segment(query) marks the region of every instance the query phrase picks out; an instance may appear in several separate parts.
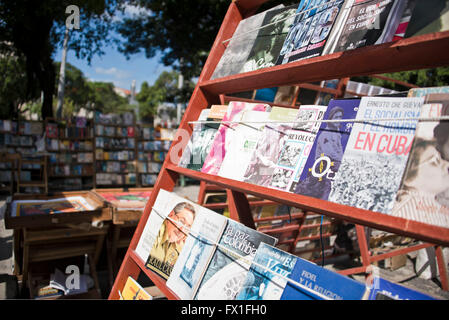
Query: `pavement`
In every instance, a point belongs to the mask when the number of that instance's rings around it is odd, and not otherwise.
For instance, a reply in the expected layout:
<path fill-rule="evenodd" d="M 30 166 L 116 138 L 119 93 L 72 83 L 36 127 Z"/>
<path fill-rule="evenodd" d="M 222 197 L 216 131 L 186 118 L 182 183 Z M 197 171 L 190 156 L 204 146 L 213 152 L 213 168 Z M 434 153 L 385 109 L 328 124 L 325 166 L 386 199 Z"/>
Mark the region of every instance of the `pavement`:
<path fill-rule="evenodd" d="M 0 300 L 7 299 L 19 299 L 23 297 L 20 294 L 20 285 L 14 275 L 13 254 L 13 231 L 5 229 L 4 220 L 4 216 L 6 196 L 0 196 Z M 432 296 L 438 299 L 449 300 L 449 292 L 442 290 L 439 281 L 439 277 L 432 279 L 424 279 L 417 276 L 414 270 L 414 265 L 416 261 L 417 252 L 413 252 L 408 255 L 405 266 L 393 271 L 386 268 L 379 267 L 379 275 L 388 280 Z M 336 271 L 342 268 L 354 266 L 354 264 L 360 263 L 357 258 L 355 260 L 343 255 L 339 258 L 325 260 L 325 268 Z M 185 187 L 176 187 L 174 191 L 180 195 L 185 197 L 192 201 L 196 201 L 198 195 L 199 185 L 190 185 Z M 97 266 L 97 271 L 103 298 L 106 299 L 109 293 L 110 289 L 108 282 L 108 272 Z M 350 276 L 356 280 L 364 282 L 365 274 Z"/>

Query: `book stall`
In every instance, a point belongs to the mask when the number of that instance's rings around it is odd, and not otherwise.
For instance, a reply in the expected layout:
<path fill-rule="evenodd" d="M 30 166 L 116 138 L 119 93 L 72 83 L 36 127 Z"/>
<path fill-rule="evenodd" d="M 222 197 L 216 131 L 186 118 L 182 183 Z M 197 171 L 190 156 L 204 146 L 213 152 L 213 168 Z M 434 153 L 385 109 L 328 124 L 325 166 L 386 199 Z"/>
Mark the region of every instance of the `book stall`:
<path fill-rule="evenodd" d="M 434 9 L 412 1 L 300 1 L 298 5 L 288 6 L 281 5 L 258 12 L 258 8 L 267 1 L 236 1 L 231 2 L 185 113 L 146 205 L 108 298 L 118 300 L 143 273 L 170 299 L 203 300 L 313 300 L 437 299 L 431 295 L 394 283 L 375 274 L 374 269 L 382 260 L 393 270 L 400 255 L 434 247 L 442 289 L 449 290 L 447 264 L 444 252 L 449 243 L 448 197 L 449 139 L 449 104 L 448 87 L 418 88 L 412 85 L 401 92 L 355 83 L 350 77 L 371 75 L 383 78 L 382 73 L 449 65 L 449 32 L 437 23 L 446 16 L 444 9 L 430 22 L 424 11 Z M 360 265 L 336 272 L 320 265 L 331 238 L 340 230 L 353 227 L 360 257 Z M 181 175 L 201 182 L 197 203 L 173 191 Z M 318 87 L 322 88 L 312 103 L 298 103 L 298 94 Z M 277 95 L 272 88 L 289 93 L 291 99 L 266 102 L 264 94 Z M 315 247 L 297 247 L 304 240 L 319 242 L 318 255 L 309 254 Z M 354 274 L 372 275 L 364 283 L 349 276 Z M 387 251 L 381 248 L 385 243 L 392 243 Z M 300 255 L 296 249 L 306 249 Z"/>

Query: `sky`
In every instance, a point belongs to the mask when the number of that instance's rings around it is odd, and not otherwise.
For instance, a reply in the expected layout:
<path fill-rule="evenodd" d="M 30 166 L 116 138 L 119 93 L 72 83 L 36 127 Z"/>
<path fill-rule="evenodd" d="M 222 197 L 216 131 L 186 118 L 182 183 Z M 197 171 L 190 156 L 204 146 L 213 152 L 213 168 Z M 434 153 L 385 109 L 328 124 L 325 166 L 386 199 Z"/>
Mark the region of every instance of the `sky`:
<path fill-rule="evenodd" d="M 158 76 L 164 71 L 170 71 L 171 67 L 166 67 L 159 62 L 160 58 L 158 55 L 151 59 L 146 58 L 143 52 L 130 56 L 129 60 L 113 46 L 103 48 L 105 54 L 101 56 L 93 56 L 90 66 L 87 62 L 87 60 L 77 59 L 73 50 L 68 50 L 67 55 L 66 62 L 80 69 L 88 80 L 93 81 L 112 82 L 117 87 L 130 90 L 133 80 L 136 80 L 136 92 L 140 91 L 141 84 L 146 80 L 149 85 L 153 85 Z M 125 14 L 130 16 L 143 13 L 142 9 L 130 6 L 128 6 Z M 62 45 L 56 52 L 53 57 L 55 61 L 61 61 L 62 57 Z"/>
<path fill-rule="evenodd" d="M 117 87 L 130 90 L 133 80 L 136 80 L 136 92 L 140 91 L 141 84 L 146 80 L 151 86 L 154 82 L 163 71 L 169 71 L 172 69 L 158 62 L 161 57 L 157 56 L 151 59 L 146 58 L 144 52 L 130 56 L 129 60 L 113 46 L 104 48 L 105 54 L 101 56 L 94 56 L 89 66 L 87 60 L 77 59 L 73 50 L 68 50 L 67 55 L 66 62 L 80 69 L 88 80 L 93 81 L 112 82 Z M 61 61 L 62 57 L 62 48 L 60 48 L 54 56 L 55 61 Z"/>

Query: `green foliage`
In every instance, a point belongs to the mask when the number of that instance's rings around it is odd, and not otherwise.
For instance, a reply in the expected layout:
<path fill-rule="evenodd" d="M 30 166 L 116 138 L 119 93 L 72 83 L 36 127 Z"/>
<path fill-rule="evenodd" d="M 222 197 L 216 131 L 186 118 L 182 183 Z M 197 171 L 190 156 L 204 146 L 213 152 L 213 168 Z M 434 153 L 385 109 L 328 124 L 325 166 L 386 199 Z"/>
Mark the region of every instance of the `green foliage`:
<path fill-rule="evenodd" d="M 195 84 L 191 81 L 184 79 L 182 89 L 178 89 L 178 82 L 179 72 L 173 71 L 171 72 L 163 71 L 155 82 L 153 86 L 149 86 L 147 82 L 142 83 L 140 92 L 136 95 L 136 99 L 139 103 L 140 117 L 145 118 L 156 116 L 158 106 L 163 102 L 176 103 L 187 103 L 193 91 Z"/>
<path fill-rule="evenodd" d="M 113 20 L 115 10 L 122 5 L 122 0 L 91 0 L 87 1 L 77 0 L 17 0 L 13 1 L 5 0 L 0 0 L 0 49 L 0 53 L 12 52 L 18 56 L 23 56 L 26 64 L 27 96 L 31 96 L 36 91 L 42 91 L 44 97 L 42 115 L 47 118 L 52 116 L 52 104 L 55 81 L 55 72 L 53 62 L 53 56 L 57 47 L 61 46 L 64 37 L 65 23 L 68 16 L 65 12 L 66 7 L 70 5 L 77 5 L 80 10 L 80 29 L 71 32 L 69 47 L 75 50 L 77 57 L 87 59 L 89 62 L 94 55 L 103 53 L 102 47 L 113 42 L 109 34 Z"/>
<path fill-rule="evenodd" d="M 104 113 L 119 113 L 128 109 L 128 103 L 127 99 L 120 96 L 114 91 L 114 87 L 113 83 L 105 82 L 87 82 L 91 92 L 89 99 L 92 103 L 94 109 L 98 110 Z"/>
<path fill-rule="evenodd" d="M 1 118 L 18 117 L 18 109 L 19 105 L 31 99 L 38 97 L 38 92 L 34 92 L 31 94 L 27 95 L 26 85 L 25 66 L 24 60 L 10 55 L 6 55 L 0 58 L 0 114 Z"/>
<path fill-rule="evenodd" d="M 384 76 L 397 80 L 416 85 L 421 87 L 445 86 L 449 85 L 449 67 L 440 67 L 436 68 L 405 71 L 392 73 L 381 74 Z M 406 91 L 410 88 L 389 81 L 368 77 L 354 77 L 350 80 L 358 81 L 398 91 Z"/>
<path fill-rule="evenodd" d="M 128 57 L 133 54 L 144 51 L 148 58 L 155 57 L 156 53 L 161 52 L 162 56 L 161 61 L 164 65 L 173 67 L 181 72 L 188 79 L 199 76 L 222 22 L 230 2 L 229 0 L 135 0 L 130 3 L 148 10 L 149 14 L 141 15 L 136 17 L 123 19 L 117 30 L 126 39 L 119 48 Z"/>

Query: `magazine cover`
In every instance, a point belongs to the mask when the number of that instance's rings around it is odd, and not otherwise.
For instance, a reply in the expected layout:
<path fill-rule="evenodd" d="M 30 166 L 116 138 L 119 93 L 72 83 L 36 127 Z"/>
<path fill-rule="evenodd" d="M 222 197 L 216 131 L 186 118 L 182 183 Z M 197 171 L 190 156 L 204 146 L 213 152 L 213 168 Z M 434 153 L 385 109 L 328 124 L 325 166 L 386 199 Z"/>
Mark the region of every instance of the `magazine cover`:
<path fill-rule="evenodd" d="M 200 300 L 206 300 L 210 299 L 219 300 L 234 300 L 236 296 L 240 291 L 258 247 L 263 242 L 273 245 L 276 243 L 276 239 L 268 235 L 256 231 L 230 219 L 227 219 L 226 226 L 219 240 L 219 244 L 213 254 L 202 278 L 195 295 L 195 299 Z"/>
<path fill-rule="evenodd" d="M 267 10 L 247 18 L 240 21 L 230 41 L 225 44 L 226 48 L 211 77 L 211 80 L 239 73 L 242 69 L 250 53 L 253 44 L 257 36 L 257 31 L 263 23 L 265 16 L 269 10 Z M 273 10 L 284 7 L 283 4 L 270 9 Z"/>
<path fill-rule="evenodd" d="M 406 6 L 406 1 L 398 0 L 351 0 L 345 4 L 345 10 L 346 20 L 341 21 L 341 23 L 338 27 L 339 34 L 335 35 L 335 39 L 331 44 L 332 48 L 327 48 L 326 53 L 339 52 L 354 49 L 365 46 L 379 44 L 391 41 L 397 29 L 404 10 Z"/>
<path fill-rule="evenodd" d="M 146 267 L 155 272 L 165 279 L 168 278 L 179 255 L 183 247 L 190 228 L 194 222 L 197 212 L 204 210 L 209 210 L 166 190 L 160 189 L 156 200 L 153 206 L 135 251 L 140 258 L 145 262 Z M 182 227 L 174 223 L 174 221 L 182 223 Z"/>
<path fill-rule="evenodd" d="M 90 211 L 95 209 L 84 197 L 78 196 L 71 197 L 63 198 L 44 200 L 14 200 L 11 205 L 11 217 L 20 217 L 34 215 L 43 215 L 73 212 L 86 211 Z"/>
<path fill-rule="evenodd" d="M 263 128 L 267 119 L 268 119 L 270 112 L 248 110 L 243 113 L 241 121 L 243 122 L 248 121 L 248 123 L 242 123 L 235 127 L 233 134 L 233 139 L 229 141 L 229 145 L 227 151 L 220 168 L 218 175 L 227 178 L 242 181 L 247 166 L 255 149 L 258 139 L 262 133 Z M 256 121 L 260 123 L 251 123 L 251 121 Z"/>
<path fill-rule="evenodd" d="M 416 221 L 449 229 L 449 121 L 426 121 L 418 122 L 414 139 L 409 158 L 402 182 L 396 198 L 396 202 L 391 213 L 393 216 Z M 449 94 L 429 94 L 425 98 L 421 113 L 421 117 L 437 117 L 449 115 Z"/>
<path fill-rule="evenodd" d="M 291 128 L 293 124 L 288 122 L 295 121 L 299 109 L 277 107 L 273 107 L 268 117 L 268 121 L 285 121 L 288 123 L 277 123 L 267 124 L 264 128 L 253 152 L 250 160 L 245 170 L 242 181 L 267 187 L 270 183 L 273 172 L 276 165 L 277 158 L 287 137 L 287 131 Z"/>
<path fill-rule="evenodd" d="M 216 123 L 199 123 L 194 126 L 192 135 L 182 155 L 180 166 L 197 171 L 201 171 L 205 160 L 210 151 L 211 147 L 220 124 Z M 200 114 L 199 120 L 216 121 L 222 120 L 228 108 L 228 105 L 212 105 L 210 109 L 205 109 L 204 113 Z"/>
<path fill-rule="evenodd" d="M 313 121 L 322 119 L 328 106 L 312 105 L 304 105 L 300 107 L 296 120 L 297 122 L 287 133 L 287 138 L 278 156 L 275 168 L 272 175 L 270 187 L 289 192 L 295 192 L 299 179 L 309 155 L 321 123 Z"/>
<path fill-rule="evenodd" d="M 409 24 L 406 30 L 405 35 L 406 38 L 418 35 L 421 35 L 435 32 L 439 32 L 449 30 L 449 0 L 431 0 L 421 1 L 415 0 L 416 4 L 412 12 Z"/>
<path fill-rule="evenodd" d="M 230 102 L 227 112 L 223 119 L 223 123 L 221 123 L 215 136 L 208 154 L 205 159 L 201 172 L 210 174 L 217 175 L 227 151 L 230 141 L 232 141 L 234 129 L 240 124 L 236 123 L 229 123 L 226 121 L 240 121 L 243 115 L 245 110 L 261 111 L 265 111 L 269 110 L 270 106 L 266 104 L 241 102 Z"/>
<path fill-rule="evenodd" d="M 300 284 L 299 286 L 288 280 L 280 300 L 362 300 L 366 299 L 369 292 L 365 284 L 354 280 L 346 276 L 341 275 L 335 272 L 319 266 L 313 263 L 298 257 L 289 278 Z"/>
<path fill-rule="evenodd" d="M 399 119 L 419 117 L 423 98 L 370 97 L 362 97 L 356 119 L 372 119 L 372 121 L 354 123 L 340 167 L 334 179 L 329 197 L 330 201 L 367 210 L 375 211 L 387 214 L 391 212 L 406 164 L 415 132 L 417 120 L 401 120 Z M 390 119 L 387 121 L 376 121 L 376 119 Z"/>
<path fill-rule="evenodd" d="M 253 71 L 262 68 L 270 67 L 275 65 L 282 47 L 291 25 L 294 20 L 294 15 L 296 11 L 297 5 L 293 5 L 283 8 L 271 10 L 267 12 L 262 23 L 262 26 L 266 26 L 256 31 L 257 35 L 246 62 L 245 63 L 239 73 Z"/>
<path fill-rule="evenodd" d="M 284 278 L 289 276 L 293 269 L 298 258 L 298 257 L 264 243 L 261 243 L 254 258 L 241 290 L 237 296 L 236 300 L 280 300 L 287 282 L 288 281 Z"/>
<path fill-rule="evenodd" d="M 296 188 L 295 193 L 322 199 L 327 200 L 331 189 L 331 185 L 336 173 L 337 173 L 353 126 L 353 121 L 348 122 L 334 122 L 322 123 L 321 126 L 311 150 L 298 184 Z M 324 120 L 332 120 L 355 119 L 360 101 L 360 99 L 334 99 L 329 102 L 328 107 L 324 116 Z"/>
<path fill-rule="evenodd" d="M 123 289 L 123 292 L 121 293 L 120 300 L 151 300 L 154 298 L 149 294 L 148 294 L 142 286 L 135 280 L 132 277 L 128 276 L 128 278 Z"/>
<path fill-rule="evenodd" d="M 449 94 L 449 86 L 440 86 L 438 87 L 432 87 L 418 88 L 414 88 L 410 89 L 407 96 L 410 97 L 423 97 L 429 94 L 442 93 L 444 93 Z"/>
<path fill-rule="evenodd" d="M 368 300 L 438 300 L 430 296 L 395 283 L 379 277 L 374 277 L 372 287 L 370 288 L 370 292 Z"/>
<path fill-rule="evenodd" d="M 301 0 L 296 12 L 296 16 L 281 50 L 276 64 L 283 64 L 303 59 L 320 56 L 327 43 L 329 35 L 342 7 L 344 0 L 335 0 L 313 1 Z"/>
<path fill-rule="evenodd" d="M 215 250 L 227 221 L 225 217 L 221 214 L 200 211 L 192 226 L 191 232 L 187 238 L 184 248 L 179 257 L 166 284 L 181 300 L 192 300 L 209 261 Z"/>
<path fill-rule="evenodd" d="M 193 129 L 192 134 L 186 146 L 183 151 L 181 158 L 178 164 L 179 167 L 188 168 L 190 167 L 192 169 L 195 162 L 201 163 L 201 159 L 193 160 L 193 154 L 200 156 L 201 152 L 195 152 L 204 144 L 203 138 L 208 136 L 205 133 L 207 128 L 209 124 L 205 123 L 197 123 L 193 125 Z M 211 109 L 203 109 L 200 114 L 197 120 L 199 121 L 203 121 L 207 120 L 210 110 Z"/>

